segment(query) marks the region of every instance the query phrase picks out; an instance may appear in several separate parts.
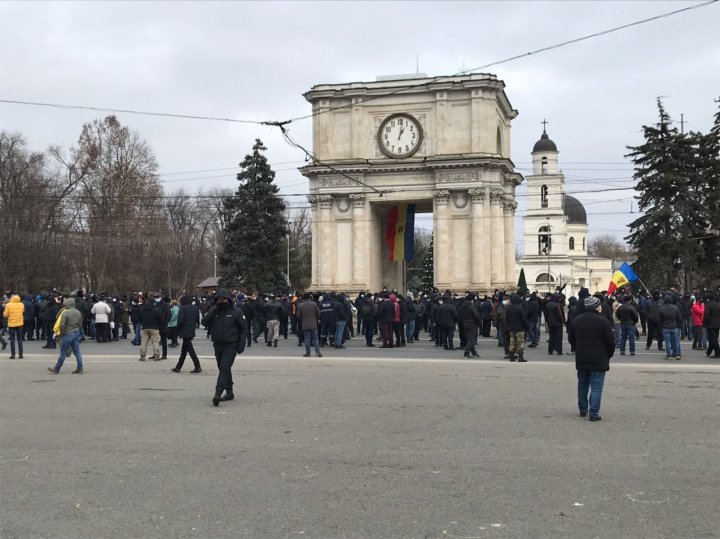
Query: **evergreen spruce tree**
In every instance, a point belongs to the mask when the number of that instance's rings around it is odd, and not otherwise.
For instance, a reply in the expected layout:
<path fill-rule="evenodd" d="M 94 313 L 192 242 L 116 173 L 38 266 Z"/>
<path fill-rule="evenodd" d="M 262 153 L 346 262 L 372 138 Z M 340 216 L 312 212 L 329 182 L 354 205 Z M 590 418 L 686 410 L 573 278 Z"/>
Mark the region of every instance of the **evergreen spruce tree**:
<path fill-rule="evenodd" d="M 284 202 L 278 194 L 279 190 L 273 182 L 275 175 L 262 152 L 267 151 L 260 139 L 256 139 L 252 154 L 246 156 L 240 165 L 241 170 L 236 176 L 240 184 L 234 196 L 224 199 L 223 253 L 220 257 L 221 271 L 221 285 L 226 286 L 237 286 L 250 292 L 257 290 L 269 292 L 287 289 L 287 282 L 283 272 L 284 249 L 288 229 Z"/>
<path fill-rule="evenodd" d="M 434 284 L 434 246 L 433 239 L 431 239 L 430 245 L 424 257 L 420 276 L 421 280 L 421 286 L 424 292 L 428 292 L 432 291 Z"/>
<path fill-rule="evenodd" d="M 659 122 L 653 126 L 643 126 L 645 142 L 639 146 L 628 148 L 635 167 L 634 178 L 637 182 L 635 188 L 639 193 L 639 208 L 643 215 L 630 224 L 631 233 L 626 237 L 637 253 L 638 259 L 634 268 L 649 286 L 682 286 L 681 275 L 687 276 L 697 269 L 697 262 L 702 256 L 698 242 L 689 241 L 690 238 L 698 236 L 705 227 L 704 214 L 701 210 L 705 194 L 701 175 L 696 168 L 699 134 L 680 134 L 672 123 L 660 100 L 658 100 Z"/>
<path fill-rule="evenodd" d="M 708 134 L 702 137 L 699 154 L 701 172 L 706 193 L 702 210 L 708 225 L 706 231 L 699 241 L 703 254 L 703 258 L 701 262 L 701 280 L 695 284 L 714 288 L 720 284 L 720 130 L 720 99 L 717 99 L 718 109 L 715 115 L 713 126 Z"/>

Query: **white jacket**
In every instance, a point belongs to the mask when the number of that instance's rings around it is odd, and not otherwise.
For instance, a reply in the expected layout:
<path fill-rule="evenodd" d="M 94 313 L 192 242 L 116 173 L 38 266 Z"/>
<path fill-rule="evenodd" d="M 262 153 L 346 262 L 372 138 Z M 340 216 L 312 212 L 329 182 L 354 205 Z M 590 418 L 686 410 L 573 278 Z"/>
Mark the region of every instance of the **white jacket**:
<path fill-rule="evenodd" d="M 109 316 L 111 312 L 111 308 L 103 301 L 99 301 L 95 303 L 90 312 L 95 315 L 95 323 L 109 323 Z"/>

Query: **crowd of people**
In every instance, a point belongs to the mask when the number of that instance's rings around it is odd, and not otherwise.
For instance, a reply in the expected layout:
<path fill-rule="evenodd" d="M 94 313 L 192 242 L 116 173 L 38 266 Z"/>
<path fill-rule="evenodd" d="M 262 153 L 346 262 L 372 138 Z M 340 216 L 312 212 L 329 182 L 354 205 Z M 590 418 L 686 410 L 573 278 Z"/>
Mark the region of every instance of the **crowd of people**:
<path fill-rule="evenodd" d="M 10 359 L 23 358 L 23 342 L 42 341 L 44 350 L 60 347 L 58 361 L 48 370 L 57 374 L 71 351 L 76 356 L 78 374 L 84 372 L 79 344 L 88 338 L 104 344 L 131 338 L 132 345 L 139 346 L 139 361 L 146 361 L 150 345 L 154 361 L 167 360 L 168 348 L 181 347 L 174 373 L 180 372 L 188 355 L 194 363 L 193 373 L 203 372 L 192 342 L 201 327 L 213 341 L 220 372 L 214 404 L 233 398 L 230 368 L 235 354 L 261 342 L 272 348 L 292 334 L 297 336 L 297 346 L 304 346 L 304 357 L 322 356 L 321 347 L 344 349 L 347 341 L 357 335 L 363 337 L 366 347 L 401 348 L 420 340 L 422 331 L 442 351 L 462 350 L 464 358 L 478 358 L 477 338 L 495 339 L 509 361 L 527 362 L 525 349 L 539 347 L 543 324 L 547 333 L 547 353 L 562 355 L 565 342 L 571 345 L 567 355 L 577 355 L 576 319 L 588 310 L 599 313 L 609 324 L 614 350 L 635 355 L 638 341 L 645 336 L 647 351 L 655 344 L 668 360 L 682 360 L 681 342 L 692 341 L 692 350 L 703 350 L 707 357 L 720 358 L 718 335 L 720 328 L 720 291 L 695 290 L 681 295 L 674 289 L 633 294 L 627 287 L 612 295 L 580 289 L 578 296 L 566 298 L 561 287 L 549 294 L 495 291 L 492 295 L 454 294 L 437 290 L 401 293 L 387 289 L 374 293 L 360 293 L 353 299 L 344 293 L 249 294 L 221 289 L 210 295 L 195 296 L 185 295 L 175 300 L 160 292 L 123 295 L 87 294 L 82 290 L 64 296 L 55 290 L 38 295 L 7 292 L 2 299 L 0 342 L 4 351 L 8 344 L 2 336 L 9 335 Z M 591 386 L 590 377 L 582 383 Z"/>

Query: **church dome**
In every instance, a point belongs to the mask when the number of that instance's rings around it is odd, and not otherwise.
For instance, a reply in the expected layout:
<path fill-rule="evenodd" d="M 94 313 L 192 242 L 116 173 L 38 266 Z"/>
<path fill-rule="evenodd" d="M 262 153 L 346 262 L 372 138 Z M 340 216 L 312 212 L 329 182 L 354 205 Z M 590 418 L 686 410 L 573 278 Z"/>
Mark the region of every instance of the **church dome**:
<path fill-rule="evenodd" d="M 569 195 L 563 195 L 563 205 L 564 213 L 567 218 L 567 224 L 580 224 L 587 225 L 587 217 L 585 209 L 581 202 L 575 198 Z"/>
<path fill-rule="evenodd" d="M 535 144 L 533 148 L 533 153 L 538 152 L 556 152 L 558 151 L 555 143 L 551 139 L 550 140 L 545 130 L 539 139 Z"/>

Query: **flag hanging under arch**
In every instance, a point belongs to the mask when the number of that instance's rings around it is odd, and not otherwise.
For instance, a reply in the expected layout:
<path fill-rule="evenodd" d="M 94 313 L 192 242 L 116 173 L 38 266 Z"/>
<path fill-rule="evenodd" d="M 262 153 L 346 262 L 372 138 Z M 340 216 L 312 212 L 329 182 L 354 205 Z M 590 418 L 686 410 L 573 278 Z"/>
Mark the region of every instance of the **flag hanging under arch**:
<path fill-rule="evenodd" d="M 400 204 L 391 208 L 388 217 L 388 223 L 386 231 L 386 239 L 390 253 L 390 260 L 394 261 L 405 260 L 412 260 L 414 257 L 414 230 L 415 204 Z"/>

